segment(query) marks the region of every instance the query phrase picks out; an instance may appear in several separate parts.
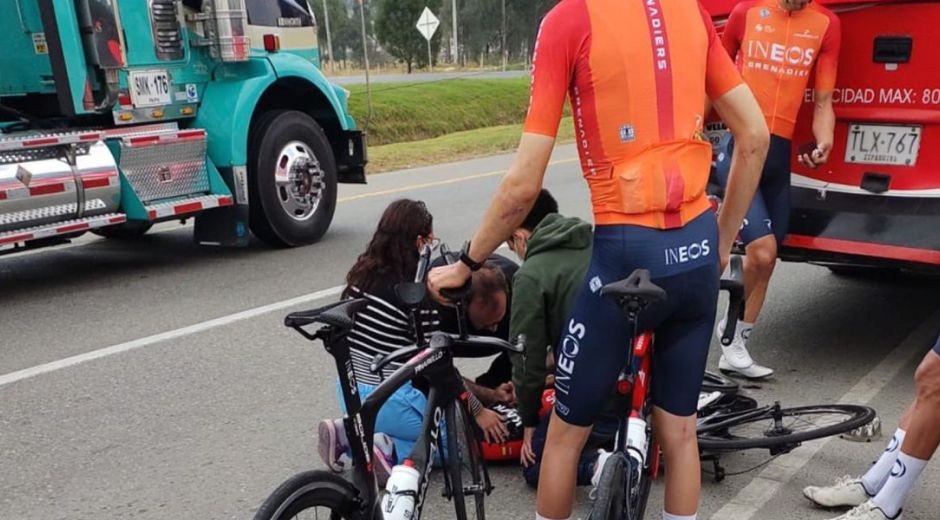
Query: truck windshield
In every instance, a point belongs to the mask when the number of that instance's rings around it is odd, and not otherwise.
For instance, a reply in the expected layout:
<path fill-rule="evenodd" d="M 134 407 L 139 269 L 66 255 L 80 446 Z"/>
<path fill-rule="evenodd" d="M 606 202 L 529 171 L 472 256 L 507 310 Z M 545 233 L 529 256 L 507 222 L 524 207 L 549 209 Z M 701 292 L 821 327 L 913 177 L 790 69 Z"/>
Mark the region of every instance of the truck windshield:
<path fill-rule="evenodd" d="M 306 0 L 247 0 L 246 5 L 250 25 L 273 27 L 310 27 L 316 25 Z"/>

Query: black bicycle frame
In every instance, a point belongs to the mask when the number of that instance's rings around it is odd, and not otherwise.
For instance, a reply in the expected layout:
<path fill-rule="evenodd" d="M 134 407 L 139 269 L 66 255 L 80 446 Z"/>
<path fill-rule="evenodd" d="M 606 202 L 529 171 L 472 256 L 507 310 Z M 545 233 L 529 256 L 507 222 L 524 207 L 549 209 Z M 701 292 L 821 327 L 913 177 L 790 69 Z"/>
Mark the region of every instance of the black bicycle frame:
<path fill-rule="evenodd" d="M 430 385 L 421 436 L 409 458 L 420 473 L 414 518 L 420 517 L 428 487 L 430 470 L 434 460 L 435 450 L 442 448 L 441 426 L 448 405 L 456 405 L 464 391 L 462 381 L 453 363 L 453 357 L 450 351 L 452 340 L 447 334 L 434 334 L 431 339 L 429 346 L 416 354 L 381 383 L 365 400 L 361 401 L 351 363 L 348 344 L 343 336 L 335 348 L 329 350 L 334 356 L 348 413 L 343 422 L 351 446 L 353 467 L 353 484 L 359 490 L 362 506 L 374 504 L 372 511 L 360 511 L 366 519 L 382 519 L 372 461 L 373 437 L 377 415 L 384 404 L 396 391 L 419 376 L 427 379 Z"/>

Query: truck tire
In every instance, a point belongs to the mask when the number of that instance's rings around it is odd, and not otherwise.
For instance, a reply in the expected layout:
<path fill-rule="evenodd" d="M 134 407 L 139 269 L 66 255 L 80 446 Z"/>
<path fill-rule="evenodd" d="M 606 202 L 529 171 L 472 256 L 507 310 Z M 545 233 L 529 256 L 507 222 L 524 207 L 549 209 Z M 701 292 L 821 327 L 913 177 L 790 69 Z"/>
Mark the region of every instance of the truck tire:
<path fill-rule="evenodd" d="M 100 228 L 92 230 L 93 233 L 102 237 L 110 239 L 125 240 L 133 239 L 141 237 L 147 233 L 152 227 L 152 223 L 140 221 L 128 221 L 119 225 Z"/>
<path fill-rule="evenodd" d="M 315 243 L 325 234 L 334 216 L 337 194 L 337 181 L 335 161 L 330 144 L 321 127 L 308 115 L 298 111 L 276 110 L 262 114 L 254 124 L 249 141 L 248 161 L 249 189 L 249 222 L 251 231 L 261 240 L 274 247 L 294 247 Z"/>

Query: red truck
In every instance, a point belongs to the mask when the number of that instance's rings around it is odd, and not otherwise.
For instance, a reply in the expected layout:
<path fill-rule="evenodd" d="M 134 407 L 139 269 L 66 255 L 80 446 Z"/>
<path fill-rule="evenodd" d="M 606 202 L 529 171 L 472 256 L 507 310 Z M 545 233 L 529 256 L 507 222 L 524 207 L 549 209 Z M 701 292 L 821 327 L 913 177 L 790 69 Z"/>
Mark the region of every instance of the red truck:
<path fill-rule="evenodd" d="M 779 255 L 785 260 L 826 264 L 836 270 L 854 266 L 913 269 L 940 272 L 940 29 L 940 1 L 895 1 L 821 0 L 822 4 L 837 13 L 842 23 L 842 42 L 834 104 L 837 121 L 833 151 L 826 166 L 810 170 L 793 159 L 791 187 L 792 205 L 789 233 Z M 811 129 L 812 121 L 813 81 L 810 77 L 793 139 L 794 149 L 814 141 Z M 737 0 L 702 0 L 720 32 Z M 720 123 L 709 124 L 713 141 L 722 130 Z"/>

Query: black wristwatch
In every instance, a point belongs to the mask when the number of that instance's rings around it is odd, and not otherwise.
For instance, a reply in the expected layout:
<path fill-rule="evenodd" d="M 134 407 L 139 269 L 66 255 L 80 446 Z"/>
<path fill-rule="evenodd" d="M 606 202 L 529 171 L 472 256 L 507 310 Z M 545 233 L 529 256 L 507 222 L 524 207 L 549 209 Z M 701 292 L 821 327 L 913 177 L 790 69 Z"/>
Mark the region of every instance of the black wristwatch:
<path fill-rule="evenodd" d="M 460 254 L 459 261 L 463 263 L 473 272 L 477 271 L 483 267 L 484 263 L 482 262 L 475 261 L 469 256 L 470 242 L 467 242 L 462 250 Z"/>

